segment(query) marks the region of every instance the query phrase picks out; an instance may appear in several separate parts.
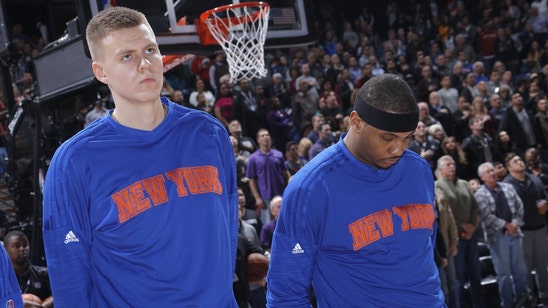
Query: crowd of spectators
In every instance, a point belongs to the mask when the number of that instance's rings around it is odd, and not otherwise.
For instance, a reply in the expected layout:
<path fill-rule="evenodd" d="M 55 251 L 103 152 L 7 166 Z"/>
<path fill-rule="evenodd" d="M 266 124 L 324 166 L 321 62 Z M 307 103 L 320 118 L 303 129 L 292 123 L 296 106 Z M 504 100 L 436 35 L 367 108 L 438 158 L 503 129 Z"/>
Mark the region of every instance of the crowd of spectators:
<path fill-rule="evenodd" d="M 371 77 L 387 73 L 398 75 L 405 79 L 414 91 L 420 109 L 420 121 L 409 148 L 428 160 L 434 173 L 439 158 L 447 154 L 453 158 L 458 178 L 468 181 L 478 178 L 477 169 L 482 163 L 491 162 L 503 168 L 505 155 L 514 152 L 524 158 L 527 149 L 536 148 L 540 154 L 535 161 L 526 160 L 529 169 L 548 186 L 548 168 L 541 168 L 543 160 L 548 162 L 548 0 L 417 1 L 388 1 L 384 14 L 377 16 L 369 12 L 366 6 L 354 16 L 318 15 L 316 22 L 317 43 L 309 46 L 264 51 L 268 75 L 262 79 L 242 80 L 237 84 L 229 84 L 227 57 L 222 53 L 211 56 L 199 56 L 166 72 L 163 93 L 182 105 L 203 110 L 218 119 L 232 136 L 238 168 L 238 180 L 246 196 L 248 209 L 255 209 L 256 200 L 246 175 L 246 164 L 251 154 L 259 150 L 257 133 L 264 129 L 270 133 L 272 148 L 284 153 L 287 171 L 292 175 L 316 154 L 338 140 L 348 127 L 348 118 L 356 91 Z M 24 55 L 26 72 L 14 88 L 16 96 L 31 87 L 33 75 L 31 58 L 40 50 L 41 40 L 32 42 L 15 27 L 13 34 L 16 49 Z"/>

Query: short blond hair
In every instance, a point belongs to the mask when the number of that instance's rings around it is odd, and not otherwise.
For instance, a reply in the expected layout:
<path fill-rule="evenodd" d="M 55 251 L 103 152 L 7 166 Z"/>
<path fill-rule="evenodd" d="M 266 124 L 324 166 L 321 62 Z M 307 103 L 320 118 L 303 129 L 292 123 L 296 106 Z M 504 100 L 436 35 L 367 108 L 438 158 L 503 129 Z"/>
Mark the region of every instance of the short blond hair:
<path fill-rule="evenodd" d="M 136 10 L 124 7 L 110 7 L 98 13 L 91 19 L 86 28 L 86 39 L 92 59 L 94 60 L 101 57 L 99 42 L 113 31 L 131 28 L 144 24 L 151 28 L 144 14 Z"/>

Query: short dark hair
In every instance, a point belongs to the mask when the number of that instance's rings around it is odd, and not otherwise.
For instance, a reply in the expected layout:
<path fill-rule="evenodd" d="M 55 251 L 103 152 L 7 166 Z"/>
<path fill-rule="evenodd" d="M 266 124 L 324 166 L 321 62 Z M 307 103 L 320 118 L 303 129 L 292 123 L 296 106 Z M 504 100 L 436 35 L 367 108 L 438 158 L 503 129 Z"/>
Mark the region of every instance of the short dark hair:
<path fill-rule="evenodd" d="M 510 161 L 511 160 L 516 156 L 520 156 L 516 153 L 514 152 L 510 152 L 506 154 L 504 158 L 505 165 L 507 168 Z"/>
<path fill-rule="evenodd" d="M 387 112 L 398 114 L 405 114 L 414 112 L 418 112 L 418 108 L 415 96 L 412 90 L 405 80 L 394 74 L 381 74 L 370 79 L 359 89 L 357 96 L 365 103 L 377 109 Z M 360 102 L 356 100 L 355 104 Z"/>
<path fill-rule="evenodd" d="M 24 232 L 17 230 L 13 230 L 15 231 L 12 231 L 7 234 L 6 235 L 3 240 L 4 246 L 7 246 L 14 238 L 19 237 L 25 238 L 28 242 L 29 241 L 27 236 Z"/>
<path fill-rule="evenodd" d="M 289 141 L 286 144 L 286 151 L 289 151 L 290 147 L 294 145 L 297 145 L 298 147 L 298 142 L 293 140 Z"/>

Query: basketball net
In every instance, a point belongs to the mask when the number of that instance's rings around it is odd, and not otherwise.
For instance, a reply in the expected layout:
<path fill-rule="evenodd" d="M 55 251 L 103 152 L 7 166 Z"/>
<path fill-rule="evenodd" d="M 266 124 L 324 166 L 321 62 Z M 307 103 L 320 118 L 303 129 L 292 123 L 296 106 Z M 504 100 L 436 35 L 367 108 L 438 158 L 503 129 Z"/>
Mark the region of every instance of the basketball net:
<path fill-rule="evenodd" d="M 204 12 L 200 17 L 201 22 L 206 24 L 211 34 L 226 53 L 230 76 L 230 80 L 233 84 L 242 79 L 249 79 L 265 77 L 267 73 L 264 60 L 264 47 L 267 29 L 268 28 L 269 4 L 262 2 L 246 2 L 244 3 L 234 4 L 223 6 Z"/>

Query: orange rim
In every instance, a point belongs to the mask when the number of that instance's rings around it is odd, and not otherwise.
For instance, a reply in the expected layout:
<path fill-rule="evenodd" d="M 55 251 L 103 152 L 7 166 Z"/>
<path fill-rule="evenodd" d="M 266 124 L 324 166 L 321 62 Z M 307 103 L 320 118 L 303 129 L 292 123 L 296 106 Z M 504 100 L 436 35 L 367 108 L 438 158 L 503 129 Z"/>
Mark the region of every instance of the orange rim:
<path fill-rule="evenodd" d="M 242 2 L 244 3 L 232 4 L 226 5 L 214 8 L 204 12 L 200 16 L 200 21 L 203 22 L 211 17 L 210 16 L 219 12 L 234 8 L 251 7 L 258 7 L 262 9 L 249 15 L 250 19 L 246 16 L 242 16 L 227 18 L 221 18 L 219 19 L 226 20 L 230 19 L 233 23 L 237 22 L 238 23 L 252 22 L 263 16 L 263 8 L 269 8 L 269 4 L 265 2 Z"/>

